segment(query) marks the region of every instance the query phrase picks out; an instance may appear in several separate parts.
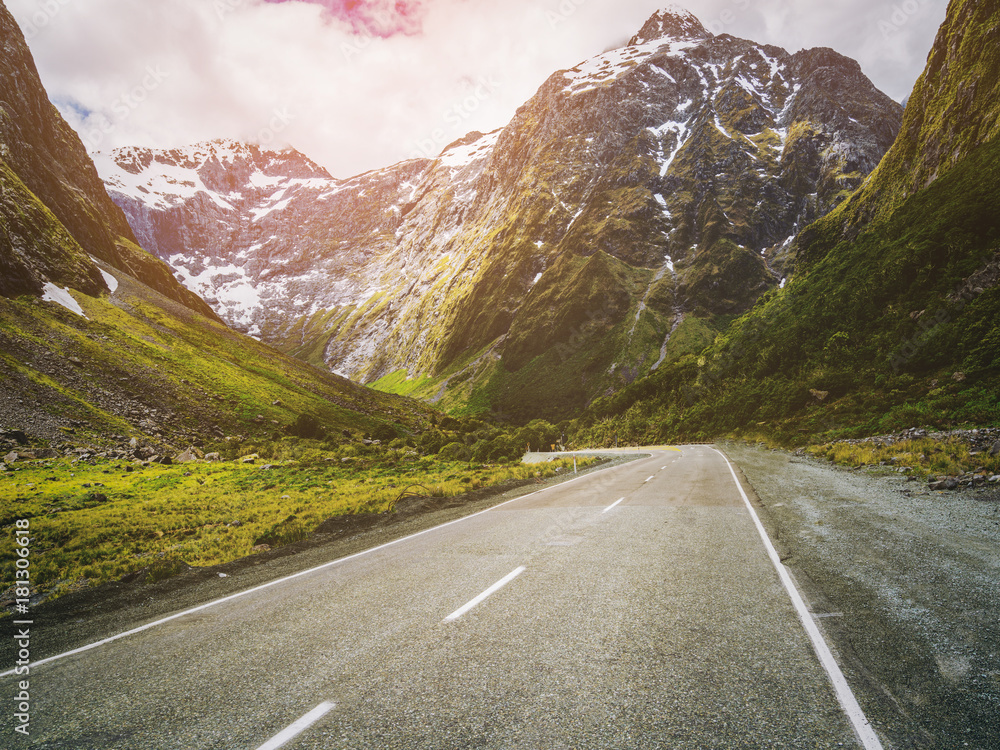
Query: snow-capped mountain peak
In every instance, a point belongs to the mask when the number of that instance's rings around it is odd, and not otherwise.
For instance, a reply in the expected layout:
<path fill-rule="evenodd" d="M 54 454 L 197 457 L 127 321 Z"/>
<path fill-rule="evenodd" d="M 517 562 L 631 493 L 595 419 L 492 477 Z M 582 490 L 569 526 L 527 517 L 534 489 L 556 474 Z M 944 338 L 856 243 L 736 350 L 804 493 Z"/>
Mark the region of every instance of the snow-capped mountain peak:
<path fill-rule="evenodd" d="M 669 4 L 653 14 L 638 33 L 631 39 L 628 46 L 636 46 L 659 40 L 699 40 L 708 38 L 713 35 L 705 28 L 697 17 L 684 8 L 676 4 Z"/>
<path fill-rule="evenodd" d="M 829 50 L 788 51 L 729 36 L 712 37 L 692 15 L 673 5 L 653 15 L 630 46 L 609 51 L 553 75 L 502 131 L 469 134 L 446 147 L 437 158 L 414 159 L 341 181 L 299 178 L 272 170 L 269 162 L 283 158 L 288 168 L 304 168 L 289 154 L 265 154 L 243 145 L 201 145 L 190 158 L 140 154 L 136 163 L 157 165 L 140 173 L 158 181 L 124 188 L 108 180 L 109 191 L 128 216 L 136 235 L 233 326 L 364 383 L 390 375 L 435 378 L 447 372 L 438 399 L 459 388 L 466 394 L 509 375 L 554 367 L 582 400 L 619 388 L 672 356 L 675 331 L 686 321 L 745 312 L 765 290 L 778 286 L 793 258 L 789 237 L 837 204 L 872 170 L 895 137 L 902 111 L 866 79 L 857 64 Z M 132 153 L 115 175 L 134 180 Z M 221 155 L 236 149 L 252 155 L 229 162 Z"/>

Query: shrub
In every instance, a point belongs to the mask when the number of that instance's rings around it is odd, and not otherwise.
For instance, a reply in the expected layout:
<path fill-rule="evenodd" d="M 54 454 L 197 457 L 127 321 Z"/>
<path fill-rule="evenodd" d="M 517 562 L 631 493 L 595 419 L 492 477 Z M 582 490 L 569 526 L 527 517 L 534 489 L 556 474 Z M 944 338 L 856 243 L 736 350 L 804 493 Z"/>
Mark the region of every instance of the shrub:
<path fill-rule="evenodd" d="M 294 423 L 288 427 L 286 431 L 291 435 L 302 438 L 311 439 L 321 439 L 325 434 L 325 430 L 315 417 L 308 414 L 300 414 Z"/>
<path fill-rule="evenodd" d="M 468 447 L 461 443 L 457 442 L 453 442 L 442 447 L 438 454 L 440 459 L 452 461 L 469 461 L 472 457 L 472 452 Z"/>

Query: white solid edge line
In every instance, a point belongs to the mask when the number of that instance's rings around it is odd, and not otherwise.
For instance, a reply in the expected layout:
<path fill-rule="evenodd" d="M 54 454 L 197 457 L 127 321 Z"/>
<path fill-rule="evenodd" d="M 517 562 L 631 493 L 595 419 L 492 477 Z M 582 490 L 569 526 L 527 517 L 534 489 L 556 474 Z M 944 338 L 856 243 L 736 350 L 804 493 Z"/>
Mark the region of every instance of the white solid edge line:
<path fill-rule="evenodd" d="M 129 636 L 134 635 L 185 616 L 199 612 L 223 603 L 237 599 L 340 564 L 461 522 L 495 510 L 504 506 L 571 483 L 630 466 L 626 463 L 592 472 L 558 484 L 509 500 L 487 509 L 386 543 L 270 582 L 182 611 L 166 617 L 72 650 L 30 663 L 30 667 L 34 668 L 105 645 Z M 16 667 L 0 673 L 0 679 L 15 674 Z"/>
<path fill-rule="evenodd" d="M 617 506 L 625 500 L 624 496 L 603 510 L 602 513 L 603 514 L 608 512 Z"/>
<path fill-rule="evenodd" d="M 502 579 L 491 586 L 476 597 L 445 618 L 443 622 L 451 622 L 458 619 L 466 613 L 481 603 L 487 598 L 508 584 L 526 570 L 525 566 L 521 566 L 510 573 Z"/>
<path fill-rule="evenodd" d="M 314 724 L 327 713 L 334 708 L 335 704 L 328 702 L 324 702 L 302 717 L 258 748 L 258 750 L 277 750 L 293 739 Z"/>
<path fill-rule="evenodd" d="M 870 722 L 866 717 L 844 675 L 811 615 L 787 568 L 783 565 L 764 527 L 743 488 L 729 459 L 718 449 L 713 448 L 725 461 L 767 551 L 768 555 L 780 578 L 791 600 L 799 618 L 812 643 L 813 647 L 833 686 L 842 708 L 849 719 L 859 739 L 866 750 L 882 750 L 882 745 Z"/>

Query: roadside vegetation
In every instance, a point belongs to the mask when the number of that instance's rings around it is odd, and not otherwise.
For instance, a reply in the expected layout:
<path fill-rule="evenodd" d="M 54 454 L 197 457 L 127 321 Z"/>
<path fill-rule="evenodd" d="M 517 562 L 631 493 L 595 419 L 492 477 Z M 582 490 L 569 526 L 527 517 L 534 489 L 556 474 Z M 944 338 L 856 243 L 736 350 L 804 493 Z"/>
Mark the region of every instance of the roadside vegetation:
<path fill-rule="evenodd" d="M 805 452 L 815 457 L 824 458 L 838 465 L 858 468 L 879 466 L 922 478 L 938 476 L 942 477 L 977 476 L 984 482 L 1000 473 L 1000 456 L 974 450 L 968 442 L 956 437 L 950 437 L 943 440 L 928 437 L 885 444 L 869 441 L 836 442 L 808 447 Z"/>
<path fill-rule="evenodd" d="M 122 578 L 150 582 L 176 574 L 189 566 L 212 566 L 304 539 L 326 520 L 337 516 L 390 513 L 403 497 L 447 498 L 516 481 L 544 479 L 573 469 L 572 459 L 526 466 L 501 449 L 533 431 L 523 428 L 510 434 L 484 426 L 477 432 L 435 429 L 418 438 L 382 443 L 370 440 L 340 444 L 314 439 L 288 438 L 268 443 L 220 446 L 220 460 L 167 465 L 126 459 L 63 458 L 15 463 L 0 475 L 0 527 L 10 527 L 18 518 L 31 520 L 33 594 L 53 595 Z M 15 557 L 11 533 L 0 539 L 0 576 L 12 582 Z M 473 454 L 489 458 L 475 461 Z"/>

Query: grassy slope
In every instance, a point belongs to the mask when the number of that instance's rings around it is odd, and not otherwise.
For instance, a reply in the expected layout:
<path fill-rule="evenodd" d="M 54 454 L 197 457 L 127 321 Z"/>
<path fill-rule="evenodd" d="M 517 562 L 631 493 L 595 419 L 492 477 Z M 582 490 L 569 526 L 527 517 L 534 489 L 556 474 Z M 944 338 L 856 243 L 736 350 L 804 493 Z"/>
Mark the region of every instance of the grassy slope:
<path fill-rule="evenodd" d="M 1000 56 L 995 41 L 1000 12 L 996 5 L 975 0 L 951 0 L 945 22 L 940 29 L 923 73 L 916 83 L 908 103 L 899 137 L 865 184 L 826 218 L 814 226 L 823 228 L 823 236 L 815 236 L 809 227 L 800 239 L 807 257 L 825 254 L 841 236 L 853 236 L 871 223 L 888 219 L 906 198 L 920 191 L 955 167 L 972 151 L 1000 136 Z M 839 231 L 829 231 L 834 225 Z"/>
<path fill-rule="evenodd" d="M 440 397 L 439 406 L 454 415 L 480 414 L 494 411 L 521 423 L 536 418 L 555 418 L 581 410 L 595 394 L 630 382 L 658 360 L 665 330 L 669 330 L 673 315 L 673 294 L 669 277 L 654 281 L 654 270 L 635 268 L 601 251 L 587 257 L 566 253 L 544 274 L 514 318 L 506 338 L 460 356 L 434 378 L 407 379 L 405 371 L 394 372 L 371 385 L 375 389 L 427 399 Z M 617 360 L 634 363 L 631 367 L 610 369 Z"/>
<path fill-rule="evenodd" d="M 684 358 L 612 398 L 600 401 L 580 424 L 577 439 L 583 442 L 609 442 L 615 435 L 632 440 L 694 439 L 723 434 L 750 434 L 759 429 L 789 442 L 883 431 L 919 424 L 945 426 L 961 423 L 990 424 L 1000 420 L 1000 290 L 990 269 L 1000 247 L 1000 218 L 995 211 L 1000 188 L 1000 140 L 977 149 L 931 187 L 907 199 L 889 219 L 868 228 L 853 241 L 837 240 L 838 224 L 828 218 L 811 231 L 834 233 L 830 250 L 811 263 L 783 291 L 769 294 L 700 355 Z"/>
<path fill-rule="evenodd" d="M 112 299 L 75 294 L 89 321 L 52 303 L 41 303 L 29 298 L 0 299 L 0 379 L 8 390 L 40 403 L 38 408 L 54 420 L 74 419 L 85 423 L 77 439 L 103 442 L 110 433 L 151 437 L 146 420 L 156 422 L 167 442 L 189 440 L 201 443 L 223 434 L 273 438 L 301 414 L 309 414 L 329 429 L 369 433 L 387 425 L 394 430 L 418 427 L 426 422 L 430 411 L 414 402 L 370 391 L 277 352 L 169 300 L 120 273 L 121 286 Z M 31 425 L 7 424 L 29 430 Z M 80 361 L 78 365 L 68 364 L 71 357 Z M 151 419 L 145 410 L 155 410 Z"/>

